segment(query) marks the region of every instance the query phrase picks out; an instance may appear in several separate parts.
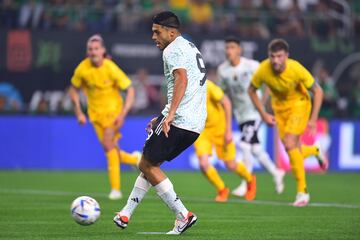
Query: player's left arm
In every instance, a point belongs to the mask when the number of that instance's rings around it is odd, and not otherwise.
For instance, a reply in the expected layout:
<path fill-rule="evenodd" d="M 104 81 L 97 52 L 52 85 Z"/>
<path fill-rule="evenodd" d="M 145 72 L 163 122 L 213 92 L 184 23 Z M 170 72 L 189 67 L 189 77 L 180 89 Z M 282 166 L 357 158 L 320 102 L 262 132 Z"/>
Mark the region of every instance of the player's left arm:
<path fill-rule="evenodd" d="M 124 105 L 121 112 L 116 119 L 114 123 L 115 127 L 120 127 L 123 125 L 125 118 L 129 112 L 134 103 L 135 99 L 135 90 L 133 86 L 132 85 L 131 81 L 125 73 L 115 64 L 113 64 L 113 66 L 112 70 L 115 80 L 116 78 L 117 85 L 122 92 L 123 90 L 126 94 Z"/>
<path fill-rule="evenodd" d="M 313 93 L 313 102 L 312 111 L 309 120 L 308 125 L 310 132 L 311 135 L 315 135 L 316 133 L 316 125 L 319 114 L 323 99 L 323 91 L 320 85 L 315 82 L 314 82 L 313 86 L 308 90 Z"/>
<path fill-rule="evenodd" d="M 134 103 L 135 99 L 135 90 L 133 86 L 130 86 L 125 90 L 126 94 L 125 100 L 123 108 L 121 112 L 117 118 L 115 122 L 115 124 L 117 127 L 121 127 L 123 125 L 125 117 L 126 117 Z"/>
<path fill-rule="evenodd" d="M 312 110 L 308 123 L 308 128 L 311 135 L 315 135 L 316 131 L 316 127 L 317 121 L 322 103 L 323 97 L 323 91 L 320 85 L 316 83 L 315 79 L 313 77 L 309 71 L 299 63 L 297 66 L 297 68 L 299 76 L 302 76 L 301 79 L 302 84 L 313 94 L 313 99 Z"/>
<path fill-rule="evenodd" d="M 176 111 L 185 93 L 188 81 L 186 69 L 182 68 L 178 68 L 173 71 L 174 81 L 174 87 L 172 100 L 169 111 L 168 115 L 164 121 L 163 126 L 163 131 L 166 137 L 168 137 L 168 133 L 170 129 L 170 126 L 174 119 Z"/>

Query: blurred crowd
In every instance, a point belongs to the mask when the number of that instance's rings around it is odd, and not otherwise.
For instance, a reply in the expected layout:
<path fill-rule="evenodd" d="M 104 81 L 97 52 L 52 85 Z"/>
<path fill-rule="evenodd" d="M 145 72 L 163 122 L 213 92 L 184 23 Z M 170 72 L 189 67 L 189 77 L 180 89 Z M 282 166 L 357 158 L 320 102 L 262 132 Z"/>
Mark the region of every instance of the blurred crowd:
<path fill-rule="evenodd" d="M 207 0 L 75 0 L 0 0 L 0 29 L 29 29 L 41 31 L 45 30 L 114 32 L 119 31 L 124 32 L 149 31 L 152 17 L 155 13 L 167 9 L 174 11 L 180 16 L 184 30 L 190 33 L 197 34 L 210 33 L 227 35 L 231 34 L 262 39 L 278 36 L 309 37 L 313 39 L 333 39 L 338 38 L 349 39 L 356 35 L 360 37 L 360 0 Z M 311 70 L 313 75 L 324 90 L 325 96 L 320 115 L 327 118 L 339 117 L 360 119 L 360 66 L 355 67 L 351 74 L 349 84 L 341 84 L 333 79 L 328 68 L 323 63 L 315 63 Z M 0 82 L 0 113 L 66 114 L 72 114 L 72 105 L 66 89 L 55 91 L 36 91 L 30 98 L 24 101 L 19 91 L 9 82 Z M 146 69 L 140 68 L 135 74 L 130 76 L 136 89 L 136 101 L 132 110 L 132 114 L 153 114 L 159 111 L 165 104 L 166 94 L 162 81 L 163 77 L 149 74 Z M 216 80 L 216 69 L 208 69 L 209 79 Z M 82 103 L 86 109 L 86 99 L 82 95 Z M 325 41 L 318 41 L 323 47 Z"/>
<path fill-rule="evenodd" d="M 123 31 L 128 32 L 148 29 L 153 15 L 162 10 L 169 9 L 177 13 L 180 17 L 184 28 L 187 32 L 222 33 L 235 33 L 258 38 L 267 38 L 271 35 L 289 36 L 288 35 L 301 37 L 307 35 L 313 35 L 321 37 L 331 37 L 335 35 L 348 35 L 353 34 L 360 35 L 360 1 L 356 0 L 170 0 L 164 1 L 158 0 L 26 0 L 0 0 L 0 27 L 9 28 L 58 29 L 77 31 Z"/>

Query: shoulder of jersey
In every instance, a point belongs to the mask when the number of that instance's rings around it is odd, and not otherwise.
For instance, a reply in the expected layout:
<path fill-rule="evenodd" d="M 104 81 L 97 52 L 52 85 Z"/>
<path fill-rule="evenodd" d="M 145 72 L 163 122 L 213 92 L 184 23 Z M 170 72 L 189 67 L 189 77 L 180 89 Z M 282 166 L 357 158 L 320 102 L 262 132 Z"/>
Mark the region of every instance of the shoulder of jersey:
<path fill-rule="evenodd" d="M 215 83 L 210 80 L 206 80 L 206 84 L 208 89 L 215 85 Z"/>
<path fill-rule="evenodd" d="M 218 68 L 219 71 L 226 69 L 229 65 L 228 61 L 225 61 L 219 65 Z"/>
<path fill-rule="evenodd" d="M 245 64 L 248 65 L 253 66 L 257 66 L 259 65 L 259 61 L 252 59 L 244 57 L 242 57 L 242 62 L 243 60 Z"/>
<path fill-rule="evenodd" d="M 265 67 L 270 66 L 270 62 L 268 58 L 260 62 L 259 67 Z"/>
<path fill-rule="evenodd" d="M 174 48 L 176 48 L 182 45 L 179 44 L 181 44 L 179 40 L 181 39 L 177 39 L 175 40 L 171 43 L 163 50 L 163 54 L 165 55 L 174 50 Z"/>
<path fill-rule="evenodd" d="M 105 65 L 113 66 L 117 64 L 116 63 L 110 59 L 106 58 L 104 60 Z"/>
<path fill-rule="evenodd" d="M 294 59 L 288 58 L 288 60 L 287 60 L 290 64 L 294 66 L 298 66 L 302 64 L 301 63 Z"/>
<path fill-rule="evenodd" d="M 87 67 L 91 66 L 91 64 L 90 59 L 86 57 L 86 58 L 81 61 L 78 66 L 79 67 L 84 68 L 82 67 Z"/>

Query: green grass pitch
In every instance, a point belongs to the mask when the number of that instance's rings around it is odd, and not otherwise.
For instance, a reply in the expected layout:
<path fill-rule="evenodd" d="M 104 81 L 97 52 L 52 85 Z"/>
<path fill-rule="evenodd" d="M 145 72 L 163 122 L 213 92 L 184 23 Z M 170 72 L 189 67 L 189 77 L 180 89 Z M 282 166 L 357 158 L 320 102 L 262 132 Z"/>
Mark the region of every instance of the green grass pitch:
<path fill-rule="evenodd" d="M 275 194 L 271 177 L 265 173 L 258 173 L 258 189 L 257 200 L 251 203 L 247 203 L 240 199 L 231 197 L 229 202 L 220 204 L 212 201 L 216 192 L 199 172 L 169 172 L 168 175 L 172 181 L 178 194 L 189 209 L 198 215 L 198 223 L 179 238 L 186 239 L 299 239 L 305 240 L 310 239 L 360 239 L 360 173 L 346 173 L 308 174 L 308 185 L 311 195 L 311 205 L 304 208 L 295 208 L 287 204 L 294 200 L 295 192 L 295 183 L 290 173 L 286 177 L 286 186 L 284 194 L 279 196 Z M 174 217 L 170 211 L 151 190 L 135 213 L 127 229 L 122 231 L 113 224 L 112 219 L 116 211 L 123 206 L 137 176 L 137 172 L 122 172 L 123 191 L 125 198 L 120 201 L 111 201 L 107 199 L 108 189 L 108 181 L 106 172 L 74 172 L 0 171 L 0 239 L 140 239 L 169 239 L 175 236 L 143 234 L 147 232 L 165 232 L 171 229 L 173 225 Z M 84 227 L 75 223 L 70 216 L 69 208 L 73 199 L 81 195 L 89 195 L 95 198 L 100 203 L 102 214 L 99 220 L 93 225 Z M 239 184 L 239 179 L 234 175 L 227 173 L 221 173 L 228 186 L 232 188 Z"/>

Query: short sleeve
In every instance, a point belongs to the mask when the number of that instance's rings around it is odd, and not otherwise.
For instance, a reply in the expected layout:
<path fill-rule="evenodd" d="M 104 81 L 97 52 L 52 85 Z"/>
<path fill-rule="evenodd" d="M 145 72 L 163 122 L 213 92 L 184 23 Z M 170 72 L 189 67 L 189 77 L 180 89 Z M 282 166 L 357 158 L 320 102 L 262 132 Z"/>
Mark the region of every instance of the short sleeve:
<path fill-rule="evenodd" d="M 81 69 L 80 64 L 75 70 L 73 75 L 71 79 L 71 83 L 74 87 L 79 88 L 81 87 L 82 83 Z"/>
<path fill-rule="evenodd" d="M 115 80 L 116 84 L 121 90 L 125 90 L 129 88 L 130 87 L 132 83 L 128 76 L 114 63 L 112 61 L 111 66 L 111 75 L 114 80 Z"/>
<path fill-rule="evenodd" d="M 259 67 L 255 72 L 252 78 L 251 85 L 255 87 L 256 88 L 260 88 L 262 86 L 263 82 L 261 76 L 261 70 Z"/>
<path fill-rule="evenodd" d="M 298 75 L 300 78 L 300 82 L 308 89 L 312 88 L 315 82 L 315 80 L 309 71 L 299 63 L 297 63 Z"/>
<path fill-rule="evenodd" d="M 223 99 L 224 95 L 224 93 L 219 86 L 215 85 L 213 82 L 209 81 L 207 81 L 208 83 L 208 92 L 210 99 L 216 101 L 214 102 L 219 102 Z"/>
<path fill-rule="evenodd" d="M 186 69 L 186 58 L 182 52 L 180 51 L 171 51 L 171 50 L 165 54 L 164 57 L 165 64 L 166 64 L 169 70 L 170 74 L 173 74 L 173 71 L 177 69 Z"/>

